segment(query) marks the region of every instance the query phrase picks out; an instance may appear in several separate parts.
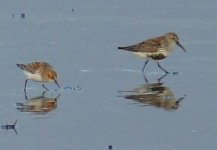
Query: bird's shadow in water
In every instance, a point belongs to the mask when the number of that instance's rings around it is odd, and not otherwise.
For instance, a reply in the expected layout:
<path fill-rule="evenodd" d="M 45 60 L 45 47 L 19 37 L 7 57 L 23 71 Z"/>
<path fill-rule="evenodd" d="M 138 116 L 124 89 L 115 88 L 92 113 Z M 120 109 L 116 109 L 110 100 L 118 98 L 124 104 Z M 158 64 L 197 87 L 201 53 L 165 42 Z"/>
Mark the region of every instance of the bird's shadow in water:
<path fill-rule="evenodd" d="M 179 105 L 180 107 L 180 102 L 184 99 L 186 95 L 183 96 L 179 98 L 176 98 L 170 87 L 166 86 L 163 85 L 165 84 L 160 81 L 168 75 L 169 74 L 165 74 L 159 78 L 156 83 L 149 83 L 146 77 L 145 76 L 146 82 L 146 84 L 141 85 L 137 87 L 132 90 L 124 91 L 119 91 L 120 94 L 122 94 L 118 96 L 121 97 L 125 99 L 129 99 L 135 101 L 137 105 L 138 104 L 142 104 L 138 106 L 154 106 L 158 108 L 162 108 L 169 111 L 178 109 Z"/>
<path fill-rule="evenodd" d="M 24 103 L 18 102 L 17 104 L 16 102 L 17 108 L 20 112 L 31 112 L 37 114 L 45 114 L 54 110 L 57 108 L 57 101 L 60 96 L 60 93 L 58 96 L 54 97 L 49 96 L 45 96 L 47 92 L 48 91 L 45 91 L 39 96 L 34 97 L 30 98 L 29 99 L 25 91 L 25 99 L 26 99 Z"/>

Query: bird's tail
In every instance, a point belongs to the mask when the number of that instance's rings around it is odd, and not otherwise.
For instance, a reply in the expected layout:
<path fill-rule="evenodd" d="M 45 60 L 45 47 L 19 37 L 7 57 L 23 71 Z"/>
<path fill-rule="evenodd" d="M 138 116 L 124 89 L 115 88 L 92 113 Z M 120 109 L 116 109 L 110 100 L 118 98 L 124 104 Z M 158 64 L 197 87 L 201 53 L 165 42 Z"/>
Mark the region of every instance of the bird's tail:
<path fill-rule="evenodd" d="M 23 64 L 16 64 L 17 66 L 18 67 L 23 70 L 25 70 L 25 65 Z"/>
<path fill-rule="evenodd" d="M 136 49 L 135 50 L 136 46 L 134 44 L 133 46 L 119 47 L 117 48 L 121 50 L 131 51 L 135 51 Z"/>

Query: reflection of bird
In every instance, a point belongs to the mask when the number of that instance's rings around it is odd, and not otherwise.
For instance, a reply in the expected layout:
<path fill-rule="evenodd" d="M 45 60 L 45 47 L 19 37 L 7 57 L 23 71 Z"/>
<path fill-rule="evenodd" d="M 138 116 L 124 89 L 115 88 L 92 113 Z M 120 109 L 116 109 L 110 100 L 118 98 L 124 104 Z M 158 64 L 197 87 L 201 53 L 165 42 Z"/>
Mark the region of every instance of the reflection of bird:
<path fill-rule="evenodd" d="M 146 61 L 143 67 L 142 71 L 144 72 L 145 68 L 147 64 L 150 59 L 153 60 L 157 61 L 161 60 L 165 58 L 170 55 L 176 45 L 177 45 L 183 49 L 186 52 L 185 48 L 180 44 L 179 39 L 176 33 L 170 32 L 161 36 L 149 39 L 134 45 L 123 47 L 118 47 L 118 49 L 120 49 L 132 52 L 136 55 L 142 58 L 146 59 Z M 170 73 L 162 67 L 160 66 L 159 62 L 157 62 L 159 68 L 163 70 L 166 73 Z"/>
<path fill-rule="evenodd" d="M 58 99 L 60 95 L 59 95 L 55 98 L 45 97 L 43 92 L 43 95 L 29 99 L 27 97 L 27 101 L 24 103 L 17 103 L 17 109 L 21 111 L 22 112 L 27 112 L 42 113 L 42 114 L 45 113 L 52 111 L 57 108 L 57 99 Z"/>
<path fill-rule="evenodd" d="M 165 108 L 163 109 L 170 110 L 177 109 L 179 106 L 180 101 L 184 98 L 184 97 L 177 99 L 176 98 L 172 91 L 171 91 L 169 87 L 167 87 L 163 86 L 163 83 L 155 83 L 151 84 L 146 84 L 135 89 L 131 91 L 120 91 L 123 92 L 132 93 L 120 97 L 124 97 L 126 99 L 130 99 L 135 101 L 141 103 L 145 104 L 145 106 L 155 106 L 161 108 Z"/>
<path fill-rule="evenodd" d="M 61 88 L 60 87 L 57 81 L 57 74 L 53 68 L 49 63 L 43 62 L 32 62 L 34 63 L 24 64 L 17 64 L 17 66 L 23 70 L 24 70 L 24 74 L 28 77 L 27 78 L 25 82 L 25 85 L 24 90 L 26 90 L 26 85 L 28 81 L 28 80 L 32 80 L 38 82 L 55 82 L 59 88 Z M 47 90 L 48 90 L 44 85 L 43 83 L 43 87 Z"/>

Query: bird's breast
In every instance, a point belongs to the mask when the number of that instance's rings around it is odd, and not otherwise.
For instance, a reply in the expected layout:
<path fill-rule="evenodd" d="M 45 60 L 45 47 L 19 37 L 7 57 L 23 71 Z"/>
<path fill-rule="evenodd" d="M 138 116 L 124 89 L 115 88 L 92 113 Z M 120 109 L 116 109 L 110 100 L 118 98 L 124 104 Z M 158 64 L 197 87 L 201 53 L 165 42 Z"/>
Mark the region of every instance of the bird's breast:
<path fill-rule="evenodd" d="M 37 82 L 43 82 L 43 79 L 41 74 L 37 73 L 33 74 L 29 72 L 25 71 L 24 70 L 24 74 L 28 77 L 26 78 Z"/>
<path fill-rule="evenodd" d="M 163 59 L 167 57 L 165 54 L 161 53 L 156 53 L 154 54 L 149 54 L 148 57 L 154 60 L 159 60 Z"/>
<path fill-rule="evenodd" d="M 135 55 L 141 58 L 147 58 L 147 53 L 141 52 L 133 52 Z"/>

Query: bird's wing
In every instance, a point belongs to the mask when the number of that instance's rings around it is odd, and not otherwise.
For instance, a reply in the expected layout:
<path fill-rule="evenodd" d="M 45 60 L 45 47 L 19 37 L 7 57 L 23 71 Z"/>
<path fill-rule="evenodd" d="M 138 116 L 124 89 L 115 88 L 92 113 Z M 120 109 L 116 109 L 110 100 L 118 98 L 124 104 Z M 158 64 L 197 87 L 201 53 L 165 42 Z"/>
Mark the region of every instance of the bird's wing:
<path fill-rule="evenodd" d="M 42 63 L 38 62 L 34 62 L 32 63 L 26 64 L 24 70 L 29 72 L 33 74 L 39 72 L 40 72 L 40 71 L 42 67 Z"/>
<path fill-rule="evenodd" d="M 138 44 L 138 48 L 140 52 L 156 52 L 158 51 L 161 46 L 162 48 L 162 40 L 160 38 L 157 38 L 153 39 L 147 40 Z"/>
<path fill-rule="evenodd" d="M 152 39 L 146 40 L 137 44 L 125 47 L 119 47 L 119 49 L 121 49 L 134 52 L 148 52 L 152 53 L 153 52 L 157 52 L 160 47 L 162 47 L 162 43 L 163 45 L 162 41 L 163 41 L 162 37 L 157 37 Z"/>
<path fill-rule="evenodd" d="M 47 68 L 48 69 L 53 69 L 53 68 L 49 63 L 45 62 L 35 62 L 25 65 L 24 70 L 25 70 L 33 74 L 42 72 L 43 70 L 43 69 Z"/>

